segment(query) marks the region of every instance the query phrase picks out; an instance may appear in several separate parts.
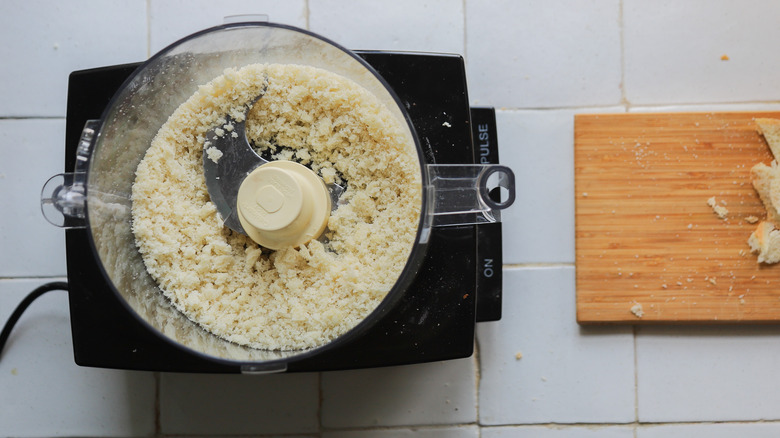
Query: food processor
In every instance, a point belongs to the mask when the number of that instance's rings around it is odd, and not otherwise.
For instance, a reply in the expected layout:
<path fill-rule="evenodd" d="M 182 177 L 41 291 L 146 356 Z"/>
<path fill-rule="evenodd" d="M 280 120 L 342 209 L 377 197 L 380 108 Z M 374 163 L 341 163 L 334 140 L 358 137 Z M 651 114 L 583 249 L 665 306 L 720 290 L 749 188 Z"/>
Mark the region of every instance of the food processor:
<path fill-rule="evenodd" d="M 52 177 L 43 187 L 41 201 L 44 216 L 55 225 L 65 228 L 69 298 L 75 362 L 85 366 L 159 371 L 249 373 L 316 371 L 397 365 L 469 357 L 473 351 L 475 322 L 499 320 L 501 316 L 501 234 L 500 211 L 514 202 L 514 174 L 499 163 L 494 109 L 469 107 L 463 59 L 459 55 L 376 51 L 351 51 L 307 30 L 263 21 L 241 21 L 214 27 L 183 38 L 142 63 L 97 68 L 73 72 L 69 79 L 66 128 L 65 173 Z M 413 248 L 397 281 L 378 307 L 348 332 L 321 346 L 300 350 L 268 350 L 239 345 L 212 334 L 178 311 L 147 272 L 132 233 L 131 190 L 137 167 L 161 126 L 178 106 L 223 70 L 256 63 L 296 64 L 319 68 L 344 76 L 370 91 L 402 124 L 417 153 L 420 169 L 422 207 Z M 238 184 L 224 182 L 230 168 L 213 169 L 205 158 L 204 169 L 209 192 L 226 224 L 236 209 Z M 338 188 L 323 186 L 328 208 L 338 201 Z M 243 146 L 234 144 L 221 151 L 229 154 Z M 242 169 L 237 180 L 245 178 L 254 169 Z M 259 243 L 273 250 L 274 238 Z M 232 164 L 247 162 L 239 156 Z"/>

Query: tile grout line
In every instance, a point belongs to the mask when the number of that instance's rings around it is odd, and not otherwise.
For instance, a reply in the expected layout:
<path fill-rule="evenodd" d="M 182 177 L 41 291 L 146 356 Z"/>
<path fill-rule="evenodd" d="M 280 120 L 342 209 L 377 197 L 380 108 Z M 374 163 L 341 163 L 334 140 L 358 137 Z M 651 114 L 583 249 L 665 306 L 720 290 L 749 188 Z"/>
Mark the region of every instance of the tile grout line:
<path fill-rule="evenodd" d="M 335 433 L 341 432 L 386 431 L 393 431 L 413 429 L 418 430 L 422 429 L 427 430 L 438 430 L 454 428 L 475 427 L 479 430 L 482 427 L 526 426 L 534 425 L 532 424 L 518 424 L 487 426 L 483 426 L 476 422 L 457 422 L 455 423 L 444 423 L 422 424 L 406 424 L 386 425 L 364 426 L 340 427 L 328 429 L 328 432 Z"/>
<path fill-rule="evenodd" d="M 146 34 L 146 43 L 147 59 L 151 57 L 151 0 L 146 0 L 146 27 L 147 25 Z"/>
<path fill-rule="evenodd" d="M 305 27 L 307 30 L 311 30 L 310 27 L 310 7 L 309 0 L 304 0 L 304 19 Z"/>
<path fill-rule="evenodd" d="M 699 108 L 701 107 L 724 106 L 773 105 L 779 105 L 780 101 L 774 100 L 758 101 L 726 101 L 682 103 L 678 102 L 645 103 L 633 104 L 628 102 L 621 98 L 620 101 L 610 104 L 580 105 L 565 106 L 533 107 L 497 107 L 496 110 L 502 112 L 540 112 L 592 110 L 605 109 L 620 107 L 629 110 L 660 109 L 671 107 L 680 108 L 675 111 L 680 111 L 690 107 L 692 112 L 711 112 L 711 110 Z"/>
<path fill-rule="evenodd" d="M 154 410 L 154 425 L 155 437 L 162 437 L 161 418 L 161 372 L 153 372 L 154 380 L 155 391 Z"/>
<path fill-rule="evenodd" d="M 475 412 L 476 416 L 475 420 L 479 432 L 479 436 L 481 436 L 480 407 L 480 402 L 479 404 L 480 397 L 481 375 L 481 364 L 482 364 L 480 352 L 480 346 L 476 334 L 476 329 L 475 327 L 474 346 L 474 359 L 475 367 Z"/>
<path fill-rule="evenodd" d="M 640 422 L 638 412 L 639 414 L 639 405 L 638 382 L 638 360 L 637 337 L 638 328 L 636 325 L 632 325 L 633 351 L 634 380 L 634 438 L 638 437 L 637 436 L 639 427 L 641 423 Z"/>
<path fill-rule="evenodd" d="M 322 417 L 323 408 L 324 394 L 322 382 L 323 380 L 323 372 L 318 372 L 317 382 L 318 392 L 317 420 L 317 435 L 321 438 L 323 433 L 323 415 Z"/>
<path fill-rule="evenodd" d="M 634 103 L 634 104 L 627 102 L 625 104 L 628 108 L 637 109 L 643 109 L 647 108 L 651 109 L 655 108 L 674 107 L 691 107 L 732 106 L 765 105 L 776 105 L 780 104 L 780 101 L 776 100 L 753 100 L 751 101 L 723 101 L 701 102 L 671 102 L 649 103 Z M 710 110 L 700 109 L 694 111 L 711 112 Z"/>
<path fill-rule="evenodd" d="M 392 431 L 413 429 L 436 430 L 474 426 L 481 432 L 482 429 L 492 429 L 526 427 L 543 427 L 560 430 L 586 428 L 586 429 L 602 427 L 633 427 L 636 431 L 640 427 L 644 426 L 648 427 L 663 426 L 728 424 L 780 424 L 780 420 L 741 420 L 703 421 L 676 421 L 654 422 L 576 422 L 572 423 L 560 422 L 547 422 L 492 424 L 481 424 L 477 422 L 462 423 L 412 424 L 342 427 L 327 430 L 332 433 L 343 432 L 384 431 Z"/>
<path fill-rule="evenodd" d="M 556 268 L 571 267 L 575 267 L 575 263 L 573 262 L 548 263 L 542 262 L 529 262 L 525 263 L 504 263 L 502 266 L 503 269 L 543 268 Z"/>
<path fill-rule="evenodd" d="M 721 420 L 671 421 L 625 422 L 627 423 L 613 422 L 576 422 L 572 423 L 560 422 L 516 423 L 481 425 L 478 427 L 485 428 L 529 427 L 544 427 L 561 430 L 568 429 L 586 428 L 609 427 L 643 427 L 699 425 L 708 425 L 727 424 L 731 425 L 740 424 L 773 424 L 780 425 L 780 420 L 765 420 L 757 419 L 755 420 Z M 450 425 L 438 425 L 438 427 L 459 427 L 472 425 L 470 423 L 454 423 Z M 409 426 L 399 426 L 385 427 L 385 429 L 400 429 L 414 427 L 430 427 L 425 425 L 419 426 L 407 425 Z"/>
<path fill-rule="evenodd" d="M 605 109 L 613 108 L 623 106 L 622 102 L 619 101 L 609 104 L 580 105 L 564 106 L 534 107 L 496 107 L 496 111 L 505 112 L 511 112 L 550 111 L 565 111 L 582 110 Z"/>
<path fill-rule="evenodd" d="M 466 65 L 468 65 L 468 53 L 467 49 L 468 45 L 467 43 L 468 39 L 467 26 L 467 18 L 466 14 L 467 6 L 467 0 L 462 0 L 462 12 L 463 18 L 462 22 L 463 26 L 463 58 Z"/>
<path fill-rule="evenodd" d="M 67 277 L 66 273 L 61 275 L 43 276 L 29 276 L 7 277 L 0 277 L 0 282 L 7 281 L 12 281 L 16 280 L 17 281 L 21 280 L 25 281 L 30 280 L 58 280 L 67 281 Z"/>
<path fill-rule="evenodd" d="M 624 4 L 623 0 L 620 0 L 618 7 L 618 23 L 620 47 L 620 87 L 621 95 L 620 104 L 625 106 L 627 110 L 630 106 L 626 96 L 625 73 L 625 33 L 624 10 Z"/>
<path fill-rule="evenodd" d="M 38 116 L 28 115 L 26 116 L 0 116 L 0 121 L 7 120 L 65 120 L 65 116 Z"/>

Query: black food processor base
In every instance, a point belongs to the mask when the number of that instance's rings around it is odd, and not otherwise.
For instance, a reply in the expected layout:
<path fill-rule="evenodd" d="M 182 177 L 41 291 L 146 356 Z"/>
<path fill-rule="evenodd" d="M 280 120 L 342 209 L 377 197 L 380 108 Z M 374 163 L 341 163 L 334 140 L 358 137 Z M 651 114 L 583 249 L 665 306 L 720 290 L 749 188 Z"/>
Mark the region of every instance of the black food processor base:
<path fill-rule="evenodd" d="M 336 348 L 288 364 L 287 371 L 320 371 L 398 365 L 468 357 L 473 353 L 475 322 L 498 320 L 501 316 L 501 223 L 433 228 L 426 258 L 404 297 L 369 330 Z M 75 361 L 78 365 L 109 368 L 182 372 L 241 372 L 240 366 L 212 360 L 179 347 L 162 338 L 128 311 L 104 277 L 93 252 L 85 229 L 68 229 L 66 233 L 66 246 L 70 309 Z M 498 164 L 498 154 L 494 110 L 490 108 L 469 108 L 463 59 L 458 55 L 419 54 L 367 51 L 357 53 L 376 69 L 395 91 L 408 111 L 423 147 L 429 151 L 428 163 Z M 66 171 L 73 171 L 79 138 L 86 119 L 98 119 L 114 93 L 139 63 L 72 72 L 69 80 L 66 135 Z"/>

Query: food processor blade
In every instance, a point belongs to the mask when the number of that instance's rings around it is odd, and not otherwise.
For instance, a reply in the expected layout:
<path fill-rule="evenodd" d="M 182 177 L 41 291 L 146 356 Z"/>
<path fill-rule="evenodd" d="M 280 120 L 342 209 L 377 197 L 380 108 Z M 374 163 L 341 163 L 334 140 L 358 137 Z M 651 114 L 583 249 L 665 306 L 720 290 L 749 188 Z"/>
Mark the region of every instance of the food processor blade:
<path fill-rule="evenodd" d="M 255 152 L 246 135 L 246 123 L 247 115 L 253 104 L 262 97 L 262 93 L 258 98 L 254 99 L 240 120 L 227 115 L 225 123 L 212 129 L 207 133 L 203 153 L 203 166 L 207 189 L 210 197 L 216 206 L 225 226 L 239 233 L 248 234 L 241 224 L 237 210 L 238 193 L 242 183 L 253 170 L 269 162 Z M 338 202 L 345 190 L 344 186 L 335 183 L 325 184 L 331 200 L 331 207 L 334 211 L 338 206 Z"/>
<path fill-rule="evenodd" d="M 240 122 L 228 117 L 226 123 L 209 131 L 203 152 L 203 162 L 204 174 L 209 195 L 223 220 L 225 226 L 242 234 L 246 234 L 239 220 L 236 210 L 238 191 L 241 184 L 249 173 L 259 166 L 268 162 L 254 152 L 246 137 L 245 128 L 245 120 Z"/>

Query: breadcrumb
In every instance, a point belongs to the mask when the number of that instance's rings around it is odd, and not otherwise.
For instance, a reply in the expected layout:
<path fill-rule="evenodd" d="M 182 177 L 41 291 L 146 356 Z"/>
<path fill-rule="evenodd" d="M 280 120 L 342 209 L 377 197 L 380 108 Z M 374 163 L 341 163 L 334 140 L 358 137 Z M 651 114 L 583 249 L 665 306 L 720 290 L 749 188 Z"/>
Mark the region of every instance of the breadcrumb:
<path fill-rule="evenodd" d="M 218 163 L 219 159 L 223 156 L 223 152 L 217 148 L 212 146 L 207 148 L 206 151 L 208 159 L 214 162 L 214 163 Z"/>
<path fill-rule="evenodd" d="M 642 318 L 644 315 L 643 308 L 641 304 L 639 303 L 635 303 L 630 309 L 631 313 L 633 314 L 638 318 Z"/>
<path fill-rule="evenodd" d="M 718 204 L 714 196 L 707 199 L 707 205 L 709 205 L 720 219 L 726 219 L 729 211 L 725 206 Z"/>

